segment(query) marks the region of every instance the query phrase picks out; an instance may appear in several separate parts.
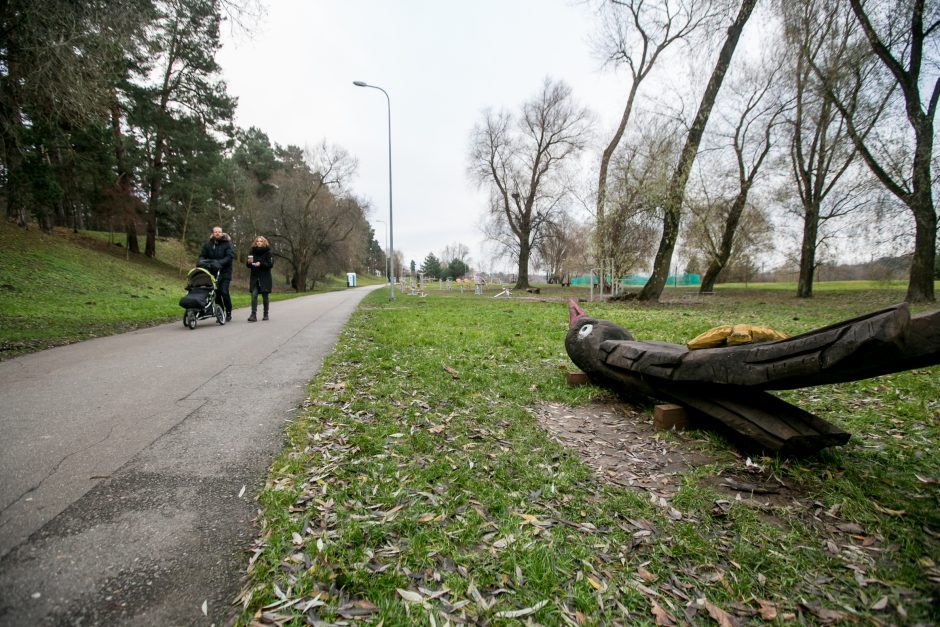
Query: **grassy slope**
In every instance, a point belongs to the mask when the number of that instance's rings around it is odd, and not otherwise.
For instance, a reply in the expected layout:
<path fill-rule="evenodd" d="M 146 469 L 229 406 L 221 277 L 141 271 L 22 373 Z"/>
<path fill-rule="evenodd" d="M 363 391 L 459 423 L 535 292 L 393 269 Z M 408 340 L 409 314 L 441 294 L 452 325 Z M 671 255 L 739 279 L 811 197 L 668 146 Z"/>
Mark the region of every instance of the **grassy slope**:
<path fill-rule="evenodd" d="M 710 605 L 757 621 L 761 610 L 781 622 L 827 622 L 860 616 L 887 623 L 940 621 L 937 606 L 940 455 L 940 368 L 923 369 L 861 382 L 790 392 L 802 405 L 854 433 L 851 445 L 805 460 L 760 459 L 756 461 L 800 493 L 801 499 L 764 507 L 758 499 L 728 500 L 709 487 L 706 477 L 746 472 L 744 460 L 719 438 L 699 432 L 686 437 L 721 461 L 690 473 L 670 506 L 681 512 L 680 520 L 650 503 L 648 494 L 601 481 L 538 426 L 529 410 L 545 400 L 579 405 L 606 393 L 591 387 L 567 388 L 563 382 L 566 312 L 561 304 L 432 292 L 426 300 L 403 296 L 390 304 L 380 291 L 368 296 L 313 382 L 307 407 L 288 429 L 289 446 L 273 465 L 261 500 L 264 532 L 252 561 L 241 621 L 335 620 L 364 613 L 387 624 L 445 623 L 448 617 L 504 623 L 524 609 L 541 624 L 654 623 L 656 612 L 707 625 Z M 615 320 L 642 338 L 681 342 L 719 323 L 758 322 L 794 334 L 899 301 L 898 290 L 822 291 L 813 301 L 800 301 L 777 290 L 729 289 L 703 304 L 645 306 L 586 304 L 590 314 Z"/>
<path fill-rule="evenodd" d="M 181 282 L 175 270 L 166 264 L 138 256 L 125 260 L 121 249 L 90 238 L 68 236 L 60 232 L 49 236 L 34 228 L 24 231 L 4 221 L 0 226 L 0 247 L 4 252 L 0 266 L 0 290 L 5 295 L 0 301 L 0 340 L 3 357 L 96 336 L 109 334 L 174 318 L 180 313 L 176 300 L 181 293 Z"/>
<path fill-rule="evenodd" d="M 184 293 L 185 275 L 196 257 L 192 251 L 184 251 L 175 240 L 157 240 L 157 260 L 139 255 L 127 256 L 125 248 L 108 243 L 108 233 L 73 233 L 65 229 L 58 229 L 52 234 L 46 234 L 35 228 L 24 230 L 2 220 L 0 229 L 0 359 L 53 346 L 115 333 L 182 318 L 177 299 Z M 241 268 L 237 268 L 232 290 L 233 304 L 237 307 L 247 305 L 250 299 L 245 289 L 247 281 Z M 343 279 L 331 278 L 318 285 L 318 291 L 346 287 Z M 283 292 L 272 295 L 275 300 L 292 297 L 294 293 Z"/>

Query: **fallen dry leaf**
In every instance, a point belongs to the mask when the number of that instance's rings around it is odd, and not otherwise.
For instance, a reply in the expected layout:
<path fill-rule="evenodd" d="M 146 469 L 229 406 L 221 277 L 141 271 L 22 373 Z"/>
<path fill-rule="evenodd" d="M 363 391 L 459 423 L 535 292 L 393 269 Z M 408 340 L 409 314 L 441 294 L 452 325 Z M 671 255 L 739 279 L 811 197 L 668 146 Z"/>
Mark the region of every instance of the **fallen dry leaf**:
<path fill-rule="evenodd" d="M 717 622 L 720 627 L 735 627 L 736 623 L 732 617 L 726 612 L 706 599 L 704 599 L 704 606 L 712 618 Z"/>
<path fill-rule="evenodd" d="M 325 606 L 326 602 L 320 599 L 321 594 L 318 593 L 314 598 L 306 602 L 303 606 L 299 608 L 302 613 L 306 613 L 310 608 Z"/>
<path fill-rule="evenodd" d="M 864 529 L 860 525 L 853 523 L 844 523 L 836 526 L 837 529 L 844 532 L 854 534 L 864 534 Z"/>
<path fill-rule="evenodd" d="M 876 502 L 872 501 L 873 506 L 880 512 L 888 515 L 898 517 L 906 515 L 906 510 L 894 510 L 887 508 L 883 507 Z"/>
<path fill-rule="evenodd" d="M 675 625 L 675 619 L 654 600 L 651 600 L 652 606 L 651 611 L 655 619 L 655 624 L 661 626 L 671 626 Z"/>
<path fill-rule="evenodd" d="M 586 578 L 588 582 L 595 590 L 602 591 L 606 590 L 607 586 L 598 580 L 598 579 L 591 575 L 587 575 Z"/>
<path fill-rule="evenodd" d="M 883 610 L 887 607 L 888 601 L 888 597 L 884 596 L 879 599 L 872 605 L 870 609 L 875 611 L 879 611 Z"/>
<path fill-rule="evenodd" d="M 776 619 L 778 614 L 776 604 L 766 600 L 759 599 L 758 601 L 760 608 L 759 612 L 762 619 L 770 621 Z"/>
<path fill-rule="evenodd" d="M 368 616 L 374 613 L 378 609 L 375 605 L 366 600 L 358 600 L 349 604 L 337 608 L 336 613 L 343 617 L 351 619 Z"/>
<path fill-rule="evenodd" d="M 404 506 L 404 504 L 401 504 L 394 507 L 388 511 L 382 514 L 383 521 L 388 522 L 394 519 L 397 514 Z"/>
<path fill-rule="evenodd" d="M 805 603 L 801 603 L 800 606 L 814 615 L 824 623 L 829 623 L 846 620 L 851 617 L 849 613 L 842 611 L 829 609 L 811 605 Z"/>
<path fill-rule="evenodd" d="M 442 596 L 449 593 L 450 589 L 446 587 L 436 591 L 424 588 L 419 585 L 419 592 L 424 595 L 426 600 L 432 600 Z"/>
<path fill-rule="evenodd" d="M 490 604 L 484 599 L 475 585 L 475 584 L 472 580 L 468 587 L 467 592 L 474 601 L 484 610 L 489 608 Z"/>
<path fill-rule="evenodd" d="M 637 568 L 637 574 L 645 581 L 649 583 L 653 582 L 657 579 L 656 575 L 651 573 L 642 566 Z"/>
<path fill-rule="evenodd" d="M 412 603 L 420 603 L 424 601 L 424 597 L 420 594 L 416 592 L 408 590 L 397 588 L 396 590 L 399 595 L 405 600 Z"/>
<path fill-rule="evenodd" d="M 532 606 L 518 610 L 496 612 L 496 617 L 511 618 L 517 618 L 530 615 L 538 611 L 548 603 L 548 600 L 544 600 Z"/>

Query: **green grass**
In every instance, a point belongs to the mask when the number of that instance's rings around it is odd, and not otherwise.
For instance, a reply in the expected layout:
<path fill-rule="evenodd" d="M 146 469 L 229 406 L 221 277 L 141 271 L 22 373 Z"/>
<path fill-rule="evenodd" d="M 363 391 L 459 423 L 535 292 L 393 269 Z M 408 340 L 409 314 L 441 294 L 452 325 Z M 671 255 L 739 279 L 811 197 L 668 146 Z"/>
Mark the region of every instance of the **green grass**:
<path fill-rule="evenodd" d="M 0 248 L 3 252 L 0 273 L 0 359 L 94 337 L 108 335 L 182 318 L 178 300 L 184 291 L 185 275 L 195 262 L 196 252 L 183 250 L 177 240 L 157 239 L 157 259 L 128 254 L 124 248 L 108 243 L 108 233 L 83 232 L 75 234 L 65 229 L 56 229 L 51 235 L 34 228 L 25 231 L 4 220 L 0 225 Z M 231 291 L 234 307 L 249 305 L 250 297 L 246 290 L 247 278 L 241 268 L 236 268 Z M 329 277 L 318 285 L 317 292 L 345 288 L 345 278 Z M 271 299 L 279 300 L 297 295 L 277 285 Z"/>
<path fill-rule="evenodd" d="M 709 605 L 757 622 L 762 601 L 775 609 L 778 622 L 823 622 L 833 619 L 936 623 L 939 506 L 940 368 L 923 369 L 862 382 L 791 392 L 790 399 L 856 434 L 848 446 L 805 460 L 757 459 L 801 497 L 765 506 L 751 499 L 723 501 L 703 480 L 743 469 L 744 461 L 718 436 L 693 432 L 693 442 L 720 460 L 689 473 L 670 504 L 683 515 L 676 521 L 650 502 L 648 494 L 604 482 L 539 427 L 530 410 L 543 401 L 580 405 L 608 394 L 596 388 L 564 386 L 566 310 L 561 302 L 484 298 L 432 288 L 424 299 L 402 296 L 390 303 L 381 289 L 368 296 L 310 386 L 308 405 L 287 429 L 288 446 L 272 465 L 260 500 L 262 533 L 252 557 L 240 623 L 261 619 L 302 625 L 305 620 L 335 621 L 360 615 L 385 624 L 441 623 L 455 619 L 503 624 L 527 619 L 510 613 L 530 609 L 529 618 L 543 624 L 654 623 L 654 607 L 680 621 L 708 624 Z M 821 290 L 813 301 L 800 301 L 778 290 L 750 288 L 724 290 L 704 303 L 661 305 L 584 304 L 590 314 L 619 322 L 641 338 L 682 342 L 719 323 L 756 322 L 795 334 L 898 301 L 897 291 L 869 286 L 862 291 Z M 835 523 L 858 526 L 859 532 L 833 532 Z"/>
<path fill-rule="evenodd" d="M 601 389 L 564 386 L 566 312 L 559 296 L 587 297 L 588 291 L 543 287 L 540 296 L 504 300 L 430 287 L 427 299 L 401 295 L 391 303 L 382 289 L 366 298 L 311 385 L 308 402 L 287 430 L 288 446 L 271 467 L 260 501 L 262 532 L 252 558 L 240 622 L 368 619 L 372 623 L 405 624 L 468 620 L 502 624 L 533 620 L 543 624 L 653 624 L 656 612 L 668 613 L 678 622 L 709 623 L 709 612 L 726 611 L 757 623 L 762 602 L 773 606 L 779 623 L 854 620 L 863 622 L 936 624 L 938 583 L 940 368 L 921 369 L 866 381 L 790 392 L 782 395 L 854 434 L 850 445 L 804 460 L 765 458 L 755 460 L 795 491 L 792 500 L 729 499 L 714 490 L 710 478 L 742 472 L 744 461 L 720 436 L 694 431 L 680 440 L 709 453 L 714 461 L 687 473 L 669 504 L 681 517 L 651 503 L 648 494 L 604 482 L 539 427 L 531 411 L 544 401 L 577 406 L 610 396 Z M 179 247 L 161 239 L 156 261 L 126 254 L 97 234 L 44 233 L 0 225 L 0 349 L 2 357 L 179 317 Z M 905 287 L 897 283 L 817 284 L 815 299 L 795 300 L 792 285 L 719 286 L 715 295 L 700 301 L 689 288 L 666 289 L 663 304 L 584 304 L 589 313 L 619 322 L 640 338 L 682 342 L 713 326 L 750 321 L 795 334 L 900 301 Z M 248 302 L 236 283 L 235 305 Z"/>

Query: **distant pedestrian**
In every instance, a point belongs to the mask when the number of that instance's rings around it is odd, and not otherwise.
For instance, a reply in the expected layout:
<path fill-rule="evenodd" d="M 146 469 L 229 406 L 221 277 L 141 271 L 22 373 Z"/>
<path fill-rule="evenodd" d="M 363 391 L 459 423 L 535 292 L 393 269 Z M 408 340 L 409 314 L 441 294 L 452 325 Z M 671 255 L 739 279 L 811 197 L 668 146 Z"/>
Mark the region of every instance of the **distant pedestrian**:
<path fill-rule="evenodd" d="M 262 236 L 258 236 L 253 240 L 250 253 L 247 259 L 247 266 L 250 270 L 249 287 L 251 295 L 251 313 L 247 321 L 252 322 L 257 321 L 257 304 L 259 292 L 261 294 L 263 303 L 263 315 L 262 320 L 269 320 L 269 294 L 272 290 L 273 284 L 271 271 L 274 263 L 273 256 L 268 240 Z"/>
<path fill-rule="evenodd" d="M 222 231 L 221 226 L 214 226 L 209 240 L 203 245 L 200 255 L 199 266 L 213 265 L 212 269 L 219 272 L 217 291 L 217 301 L 224 306 L 227 322 L 232 321 L 232 304 L 229 291 L 232 275 L 232 263 L 234 259 L 235 253 L 230 237 Z"/>

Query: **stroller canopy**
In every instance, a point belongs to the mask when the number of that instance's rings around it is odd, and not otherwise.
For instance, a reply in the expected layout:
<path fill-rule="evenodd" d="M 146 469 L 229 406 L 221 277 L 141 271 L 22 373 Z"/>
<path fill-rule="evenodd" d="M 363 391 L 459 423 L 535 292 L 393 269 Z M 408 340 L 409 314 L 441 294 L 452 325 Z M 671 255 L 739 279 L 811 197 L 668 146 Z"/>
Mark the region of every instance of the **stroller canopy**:
<path fill-rule="evenodd" d="M 215 278 L 212 273 L 203 268 L 197 267 L 189 271 L 187 278 L 187 288 L 204 287 L 215 289 L 216 285 Z"/>

